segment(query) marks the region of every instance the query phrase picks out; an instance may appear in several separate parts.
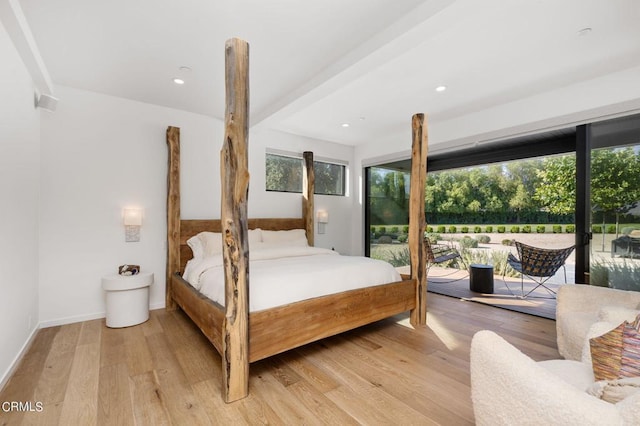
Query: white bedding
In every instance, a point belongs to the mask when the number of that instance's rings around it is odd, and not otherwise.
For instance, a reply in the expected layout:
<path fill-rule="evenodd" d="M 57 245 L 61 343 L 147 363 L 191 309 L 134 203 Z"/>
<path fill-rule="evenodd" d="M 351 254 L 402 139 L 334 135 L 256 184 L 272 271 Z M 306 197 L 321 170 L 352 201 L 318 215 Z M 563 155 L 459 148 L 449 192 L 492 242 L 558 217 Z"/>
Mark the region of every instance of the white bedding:
<path fill-rule="evenodd" d="M 388 263 L 370 258 L 340 255 L 334 251 L 313 247 L 295 247 L 257 243 L 250 246 L 250 266 L 249 299 L 250 311 L 257 311 L 307 299 L 364 287 L 401 281 L 399 273 Z M 222 254 L 191 260 L 187 264 L 183 277 L 195 288 L 212 300 L 224 306 L 224 276 Z"/>

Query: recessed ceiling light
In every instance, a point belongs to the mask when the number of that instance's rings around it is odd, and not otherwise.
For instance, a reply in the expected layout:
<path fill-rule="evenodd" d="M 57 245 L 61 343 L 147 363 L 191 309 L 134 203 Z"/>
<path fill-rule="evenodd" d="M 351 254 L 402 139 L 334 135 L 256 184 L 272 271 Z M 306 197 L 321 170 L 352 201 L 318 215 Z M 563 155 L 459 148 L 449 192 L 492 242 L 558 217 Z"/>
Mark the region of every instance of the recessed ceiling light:
<path fill-rule="evenodd" d="M 363 116 L 362 116 L 358 118 L 360 119 L 359 120 L 363 121 L 367 118 Z"/>
<path fill-rule="evenodd" d="M 340 125 L 344 128 L 346 128 L 350 126 L 350 124 L 348 123 L 344 123 Z"/>
<path fill-rule="evenodd" d="M 179 70 L 182 71 L 188 72 L 192 70 L 190 67 L 186 66 L 181 66 L 180 65 Z"/>
<path fill-rule="evenodd" d="M 438 92 L 442 92 L 446 90 L 447 88 L 446 86 L 442 85 L 439 86 L 435 88 L 437 89 L 434 89 Z"/>
<path fill-rule="evenodd" d="M 593 29 L 589 27 L 585 27 L 585 28 L 579 30 L 578 33 L 579 36 L 585 36 L 589 34 L 592 30 Z"/>
<path fill-rule="evenodd" d="M 174 83 L 180 85 L 182 85 L 186 82 L 182 79 L 178 78 L 174 78 L 173 81 Z"/>

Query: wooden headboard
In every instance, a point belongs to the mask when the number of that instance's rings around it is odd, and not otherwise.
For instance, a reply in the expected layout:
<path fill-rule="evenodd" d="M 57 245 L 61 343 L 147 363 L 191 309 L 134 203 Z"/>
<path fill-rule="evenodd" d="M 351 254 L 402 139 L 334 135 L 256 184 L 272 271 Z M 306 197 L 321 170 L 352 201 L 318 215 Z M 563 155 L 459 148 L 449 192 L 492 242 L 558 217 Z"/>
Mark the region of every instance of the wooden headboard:
<path fill-rule="evenodd" d="M 218 219 L 210 220 L 180 220 L 180 235 L 179 239 L 180 247 L 180 258 L 179 262 L 181 275 L 183 273 L 186 264 L 192 257 L 192 252 L 190 248 L 187 244 L 187 240 L 201 232 L 205 231 L 214 232 L 221 232 L 221 221 Z M 281 230 L 305 229 L 305 220 L 302 218 L 256 218 L 248 220 L 248 229 Z"/>

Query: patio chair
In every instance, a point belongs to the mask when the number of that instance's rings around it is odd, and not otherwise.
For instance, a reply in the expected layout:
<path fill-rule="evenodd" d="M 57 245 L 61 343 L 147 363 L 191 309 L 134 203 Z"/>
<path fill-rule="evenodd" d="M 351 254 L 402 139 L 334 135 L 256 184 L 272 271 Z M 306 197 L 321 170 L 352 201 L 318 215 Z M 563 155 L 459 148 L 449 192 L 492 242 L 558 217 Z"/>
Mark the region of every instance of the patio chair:
<path fill-rule="evenodd" d="M 554 296 L 557 293 L 544 284 L 562 267 L 564 271 L 565 283 L 567 282 L 566 273 L 565 262 L 576 246 L 560 249 L 547 249 L 530 246 L 516 241 L 515 243 L 519 257 L 518 259 L 510 253 L 507 258 L 507 263 L 516 271 L 520 273 L 521 277 L 521 295 L 515 295 L 504 279 L 506 274 L 506 267 L 503 276 L 503 280 L 510 293 L 515 296 L 525 298 L 539 287 L 543 287 Z M 525 294 L 524 287 L 524 278 L 525 276 L 533 280 L 536 286 Z"/>
<path fill-rule="evenodd" d="M 456 248 L 443 244 L 432 244 L 428 238 L 425 238 L 425 242 L 427 263 L 426 265 L 427 275 L 431 266 L 453 260 L 460 261 L 464 266 L 464 260 Z"/>

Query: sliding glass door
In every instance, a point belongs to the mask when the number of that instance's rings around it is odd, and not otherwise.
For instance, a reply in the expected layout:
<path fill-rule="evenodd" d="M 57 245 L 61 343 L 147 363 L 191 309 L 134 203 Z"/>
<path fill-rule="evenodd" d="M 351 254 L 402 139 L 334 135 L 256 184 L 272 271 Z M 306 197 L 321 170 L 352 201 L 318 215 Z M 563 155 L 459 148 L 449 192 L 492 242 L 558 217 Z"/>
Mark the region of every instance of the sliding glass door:
<path fill-rule="evenodd" d="M 640 291 L 640 116 L 631 116 L 591 125 L 590 176 L 591 225 L 592 235 L 590 258 L 590 284 L 628 290 Z"/>

